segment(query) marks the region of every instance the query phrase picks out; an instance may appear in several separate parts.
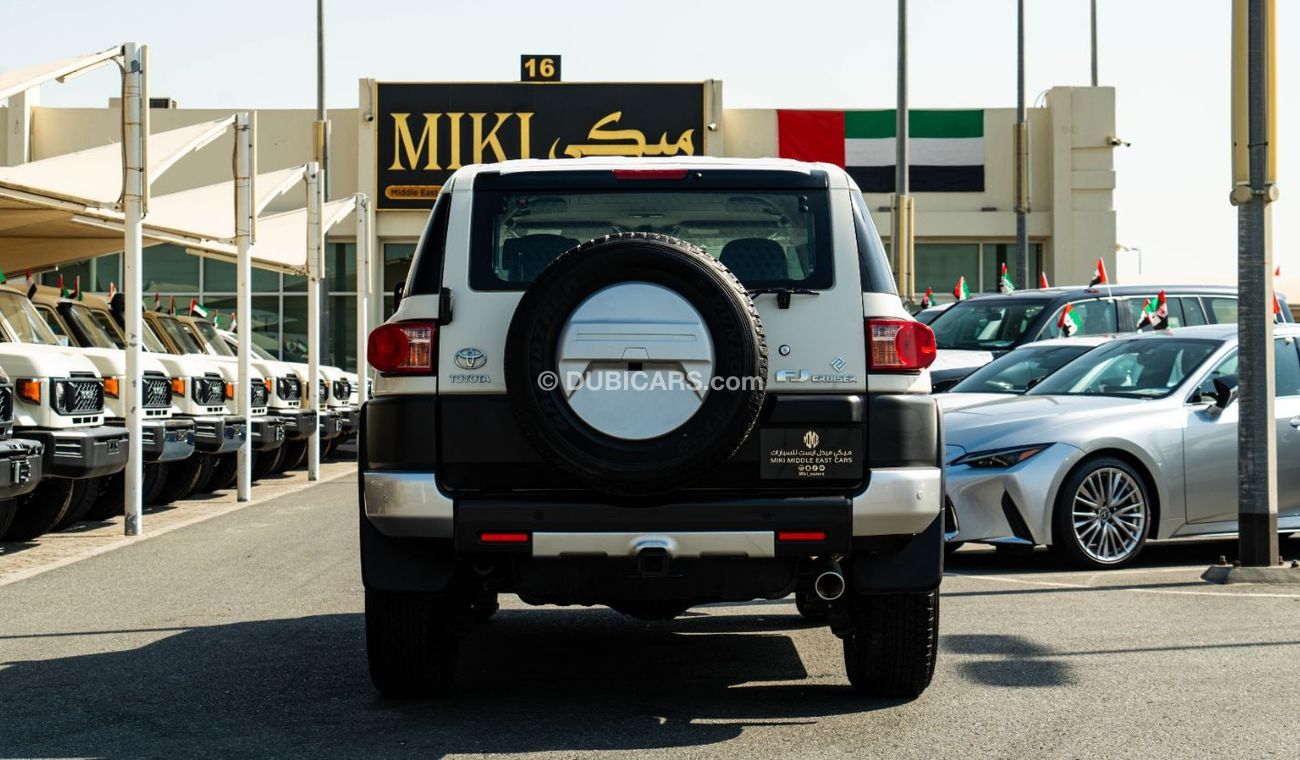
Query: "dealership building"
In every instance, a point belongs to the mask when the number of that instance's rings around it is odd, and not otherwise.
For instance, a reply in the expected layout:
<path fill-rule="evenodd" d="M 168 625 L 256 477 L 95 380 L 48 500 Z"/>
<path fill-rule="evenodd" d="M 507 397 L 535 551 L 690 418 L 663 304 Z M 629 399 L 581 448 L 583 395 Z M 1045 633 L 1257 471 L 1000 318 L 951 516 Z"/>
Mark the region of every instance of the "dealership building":
<path fill-rule="evenodd" d="M 371 281 L 387 295 L 372 299 L 372 324 L 392 313 L 392 289 L 404 277 L 436 191 L 456 167 L 478 161 L 594 155 L 782 157 L 833 162 L 845 167 L 864 191 L 879 230 L 888 243 L 894 171 L 895 113 L 889 109 L 724 109 L 720 81 L 665 84 L 385 83 L 363 80 L 357 108 L 330 110 L 328 197 L 337 199 L 360 191 L 373 200 L 375 215 Z M 945 295 L 962 276 L 974 292 L 995 290 L 1000 265 L 1017 272 L 1013 183 L 1014 108 L 910 111 L 911 192 L 915 199 L 916 287 Z M 1114 149 L 1115 93 L 1106 87 L 1059 87 L 1048 90 L 1039 107 L 1029 109 L 1029 235 L 1032 272 L 1044 272 L 1054 285 L 1087 282 L 1099 257 L 1115 272 Z M 117 103 L 101 108 L 43 108 L 36 88 L 1 105 L 0 166 L 12 166 L 117 142 L 122 134 Z M 194 297 L 225 321 L 236 307 L 235 265 L 164 243 L 145 248 L 143 267 L 145 297 L 184 308 Z M 251 321 L 258 344 L 287 360 L 306 360 L 307 282 L 301 271 L 260 269 L 254 270 Z M 355 225 L 344 219 L 327 239 L 327 363 L 352 368 L 355 360 Z M 310 109 L 256 110 L 257 172 L 283 170 L 313 160 L 315 111 Z M 230 181 L 233 137 L 228 134 L 169 170 L 151 189 L 157 196 Z M 112 253 L 33 274 L 47 284 L 72 286 L 78 276 L 85 290 L 103 292 L 122 280 L 120 255 Z M 234 109 L 186 109 L 165 98 L 153 98 L 151 116 L 153 133 L 227 117 Z M 283 197 L 267 211 L 302 207 L 302 197 Z M 25 272 L 7 271 L 10 282 Z"/>

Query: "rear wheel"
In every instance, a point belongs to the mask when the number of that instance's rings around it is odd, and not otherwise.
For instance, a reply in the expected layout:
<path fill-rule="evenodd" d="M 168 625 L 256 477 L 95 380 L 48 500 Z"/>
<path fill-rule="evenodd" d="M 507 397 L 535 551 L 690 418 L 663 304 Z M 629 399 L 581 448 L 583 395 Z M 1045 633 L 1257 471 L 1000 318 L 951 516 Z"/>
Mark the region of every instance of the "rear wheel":
<path fill-rule="evenodd" d="M 808 591 L 797 591 L 795 595 L 796 608 L 800 615 L 806 620 L 820 623 L 828 620 L 830 608 L 829 603 L 819 597 L 815 593 Z"/>
<path fill-rule="evenodd" d="M 87 478 L 73 481 L 72 490 L 68 507 L 53 529 L 55 531 L 62 531 L 83 520 L 95 504 L 101 493 L 105 482 L 103 478 Z"/>
<path fill-rule="evenodd" d="M 845 664 L 850 682 L 857 691 L 871 697 L 912 699 L 923 693 L 932 680 L 937 654 L 939 613 L 939 594 L 937 590 L 922 593 L 876 594 L 853 594 L 849 599 L 850 630 L 843 643 Z"/>
<path fill-rule="evenodd" d="M 62 517 L 70 505 L 74 481 L 60 478 L 50 478 L 43 481 L 32 491 L 15 499 L 16 511 L 8 529 L 1 538 L 10 541 L 25 541 L 33 539 L 52 529 Z"/>
<path fill-rule="evenodd" d="M 366 590 L 365 594 L 366 642 L 370 676 L 375 687 L 386 697 L 395 698 L 427 697 L 445 693 L 454 686 L 458 656 L 459 634 L 468 621 L 469 604 L 446 597 L 430 594 Z"/>

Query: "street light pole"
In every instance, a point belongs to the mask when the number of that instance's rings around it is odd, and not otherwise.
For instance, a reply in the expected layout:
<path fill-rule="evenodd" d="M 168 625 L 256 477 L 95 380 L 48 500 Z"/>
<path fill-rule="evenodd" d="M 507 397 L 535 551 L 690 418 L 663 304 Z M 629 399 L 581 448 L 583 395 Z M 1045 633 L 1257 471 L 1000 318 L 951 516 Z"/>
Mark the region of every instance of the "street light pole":
<path fill-rule="evenodd" d="M 1026 120 L 1024 67 L 1025 61 L 1024 34 L 1024 0 L 1017 0 L 1017 98 L 1015 131 L 1013 143 L 1015 151 L 1014 181 L 1018 286 L 1024 290 L 1033 287 L 1028 251 L 1027 231 L 1028 193 L 1028 133 Z"/>
<path fill-rule="evenodd" d="M 1097 38 L 1097 0 L 1091 0 L 1090 5 L 1091 35 L 1091 87 L 1098 87 L 1098 61 Z"/>
<path fill-rule="evenodd" d="M 142 278 L 143 220 L 147 212 L 149 186 L 147 149 L 149 129 L 149 113 L 147 95 L 147 48 L 134 43 L 123 45 L 123 82 L 121 106 L 123 113 L 124 184 L 122 196 L 124 225 L 123 274 L 125 306 L 124 324 L 126 336 L 125 358 L 126 368 L 125 405 L 129 455 L 124 474 L 124 533 L 129 536 L 142 535 L 143 477 L 141 450 L 143 420 L 141 350 L 143 328 L 142 305 Z"/>
<path fill-rule="evenodd" d="M 894 255 L 895 270 L 902 299 L 907 303 L 915 302 L 915 266 L 912 223 L 913 219 L 913 200 L 909 194 L 909 150 L 908 86 L 907 51 L 907 0 L 898 0 L 897 89 L 896 122 L 896 162 L 895 195 L 891 218 L 891 245 Z"/>
<path fill-rule="evenodd" d="M 1238 212 L 1238 338 L 1239 342 L 1238 511 L 1241 563 L 1246 566 L 1269 567 L 1279 563 L 1277 508 L 1277 461 L 1274 401 L 1273 287 L 1270 242 L 1271 202 L 1277 199 L 1276 173 L 1275 0 L 1233 0 L 1233 189 L 1230 197 Z"/>

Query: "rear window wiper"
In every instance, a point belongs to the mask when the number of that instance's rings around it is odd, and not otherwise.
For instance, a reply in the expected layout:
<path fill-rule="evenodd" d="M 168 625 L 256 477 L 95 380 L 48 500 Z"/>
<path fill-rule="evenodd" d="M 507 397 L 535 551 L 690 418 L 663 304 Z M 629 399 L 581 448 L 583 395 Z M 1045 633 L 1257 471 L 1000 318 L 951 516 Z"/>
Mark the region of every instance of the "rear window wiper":
<path fill-rule="evenodd" d="M 778 308 L 783 310 L 790 308 L 791 298 L 794 295 L 810 295 L 815 296 L 820 295 L 820 291 L 807 288 L 783 287 L 764 287 L 746 290 L 747 294 L 752 298 L 759 295 L 768 294 L 773 294 L 777 296 Z"/>

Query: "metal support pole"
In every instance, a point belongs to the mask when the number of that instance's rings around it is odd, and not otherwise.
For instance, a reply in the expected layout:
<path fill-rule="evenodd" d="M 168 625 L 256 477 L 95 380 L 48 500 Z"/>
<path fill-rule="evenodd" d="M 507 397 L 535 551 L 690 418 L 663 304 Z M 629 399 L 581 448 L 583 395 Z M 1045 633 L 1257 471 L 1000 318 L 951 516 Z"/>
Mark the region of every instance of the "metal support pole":
<path fill-rule="evenodd" d="M 143 463 L 142 458 L 142 401 L 141 338 L 143 329 L 141 260 L 143 244 L 142 229 L 148 201 L 147 158 L 148 121 L 146 60 L 148 48 L 132 43 L 123 45 L 123 81 L 122 96 L 124 167 L 124 183 L 122 201 L 124 217 L 124 268 L 126 355 L 125 399 L 129 454 L 124 477 L 125 536 L 143 535 L 142 510 Z"/>
<path fill-rule="evenodd" d="M 1231 199 L 1238 209 L 1238 329 L 1239 349 L 1238 502 L 1241 564 L 1263 568 L 1278 564 L 1279 557 L 1277 510 L 1277 461 L 1274 392 L 1273 298 L 1270 221 L 1270 203 L 1277 198 L 1275 155 L 1276 150 L 1274 57 L 1276 14 L 1273 0 L 1235 0 L 1233 82 L 1234 186 Z"/>
<path fill-rule="evenodd" d="M 308 380 L 304 398 L 309 400 L 316 423 L 308 440 L 307 455 L 308 480 L 315 481 L 319 476 L 320 452 L 320 417 L 323 400 L 320 393 L 319 382 L 321 318 L 321 291 L 320 286 L 323 274 L 322 205 L 322 189 L 319 165 L 315 162 L 310 162 L 306 171 L 307 187 L 307 224 L 308 324 Z"/>
<path fill-rule="evenodd" d="M 1028 136 L 1025 101 L 1024 0 L 1017 0 L 1017 97 L 1015 139 L 1015 197 L 1017 264 L 1017 286 L 1022 289 L 1028 289 L 1034 286 L 1029 258 L 1027 233 L 1028 193 L 1028 152 L 1027 148 Z"/>
<path fill-rule="evenodd" d="M 254 125 L 248 113 L 239 113 L 235 120 L 235 228 L 237 251 L 237 313 L 251 316 L 251 249 L 254 241 L 255 205 L 254 180 L 254 158 L 255 140 Z M 239 501 L 248 501 L 251 496 L 252 439 L 251 344 L 252 319 L 247 317 L 237 324 L 237 345 L 238 381 L 236 396 L 238 412 L 245 420 L 250 433 L 237 451 L 237 497 Z"/>
<path fill-rule="evenodd" d="M 1098 87 L 1098 69 L 1097 28 L 1097 0 L 1091 0 L 1090 6 L 1091 34 L 1091 87 Z"/>
<path fill-rule="evenodd" d="M 905 303 L 913 303 L 915 299 L 913 237 L 910 224 L 912 217 L 912 200 L 909 194 L 909 150 L 907 35 L 907 0 L 898 0 L 897 85 L 896 126 L 896 171 L 894 204 L 891 214 L 891 246 L 893 250 L 895 270 L 901 295 Z"/>
<path fill-rule="evenodd" d="M 357 194 L 355 207 L 356 219 L 356 360 L 355 371 L 358 383 L 358 404 L 364 404 L 367 399 L 368 367 L 366 352 L 369 330 L 370 258 L 371 213 L 368 198 L 363 194 Z"/>

